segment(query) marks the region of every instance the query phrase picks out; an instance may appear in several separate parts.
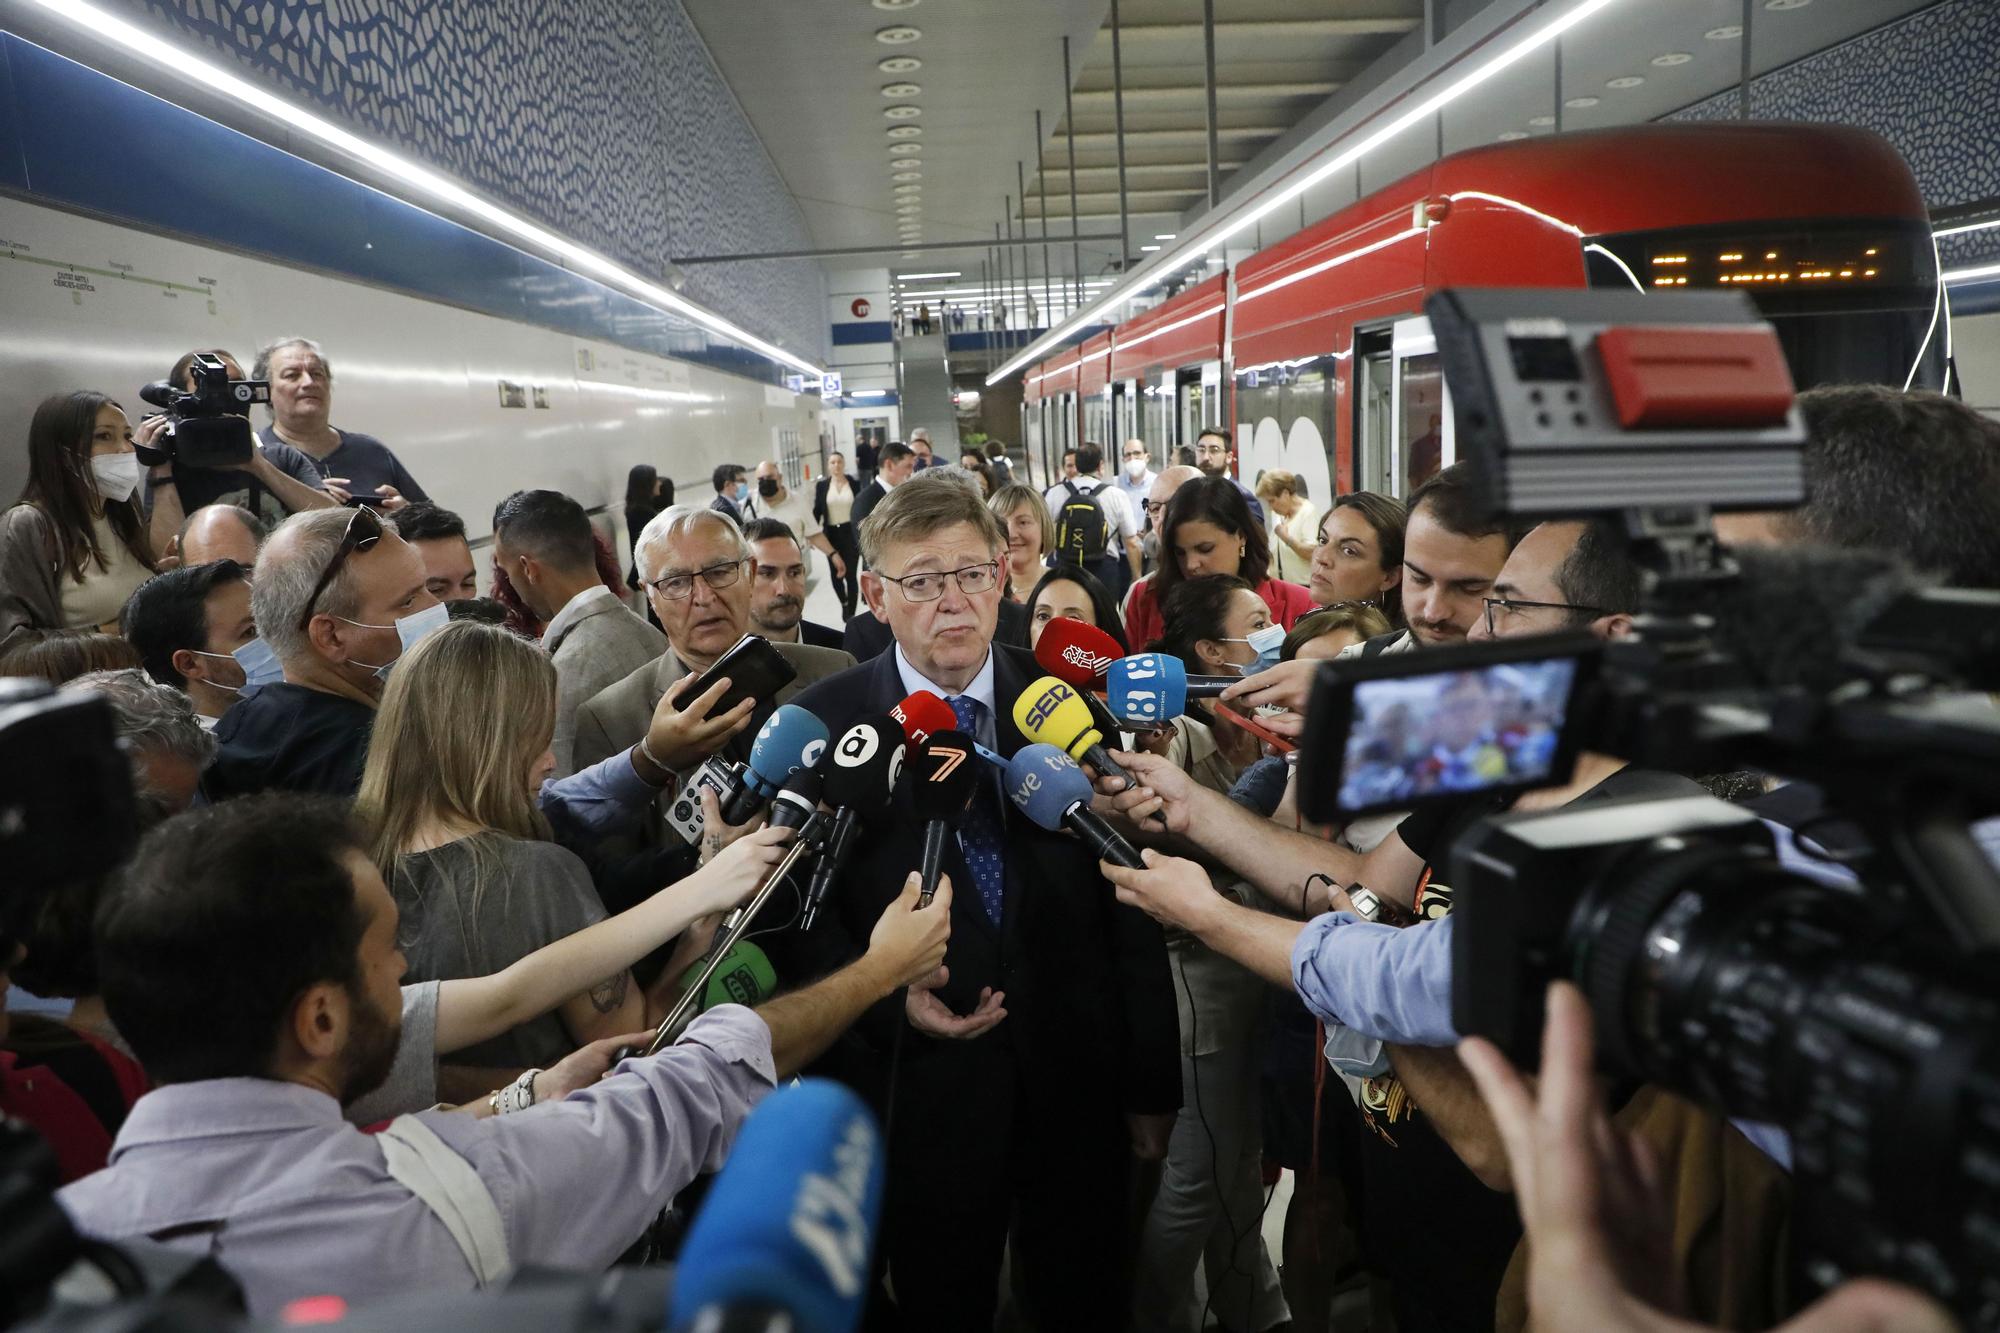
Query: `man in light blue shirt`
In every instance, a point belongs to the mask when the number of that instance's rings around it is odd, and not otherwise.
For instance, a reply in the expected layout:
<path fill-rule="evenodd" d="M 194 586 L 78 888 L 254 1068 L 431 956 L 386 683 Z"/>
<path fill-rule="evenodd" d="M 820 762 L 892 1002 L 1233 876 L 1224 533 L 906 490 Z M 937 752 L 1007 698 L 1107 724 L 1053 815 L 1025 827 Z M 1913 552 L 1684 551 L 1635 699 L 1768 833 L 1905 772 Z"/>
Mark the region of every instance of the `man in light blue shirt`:
<path fill-rule="evenodd" d="M 244 1287 L 252 1315 L 270 1315 L 301 1296 L 332 1295 L 353 1303 L 413 1292 L 486 1289 L 523 1267 L 590 1270 L 608 1265 L 694 1175 L 720 1166 L 743 1119 L 775 1081 L 818 1054 L 864 1009 L 938 968 L 948 933 L 949 887 L 926 909 L 917 909 L 916 879 L 882 917 L 860 959 L 809 988 L 752 1011 L 725 1005 L 701 1017 L 671 1049 L 622 1062 L 605 1080 L 539 1107 L 522 1086 L 495 1093 L 494 1116 L 425 1111 L 370 1137 L 343 1121 L 342 1108 L 386 1076 L 398 1047 L 401 973 L 396 906 L 366 853 L 367 837 L 338 803 L 269 794 L 230 802 L 171 820 L 149 834 L 100 918 L 101 969 L 109 1013 L 158 1086 L 132 1108 L 104 1170 L 66 1187 L 57 1197 L 83 1235 L 114 1242 L 147 1240 L 216 1259 Z"/>

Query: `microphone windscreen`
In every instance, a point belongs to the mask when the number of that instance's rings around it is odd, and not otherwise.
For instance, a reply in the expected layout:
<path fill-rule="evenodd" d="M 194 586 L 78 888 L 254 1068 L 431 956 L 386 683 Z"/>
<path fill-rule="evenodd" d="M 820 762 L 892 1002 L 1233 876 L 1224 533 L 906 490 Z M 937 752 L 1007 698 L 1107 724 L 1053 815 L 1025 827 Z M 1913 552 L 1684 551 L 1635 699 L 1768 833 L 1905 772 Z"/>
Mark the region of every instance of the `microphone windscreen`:
<path fill-rule="evenodd" d="M 672 1330 L 691 1330 L 704 1312 L 770 1309 L 789 1313 L 795 1333 L 851 1333 L 858 1325 L 871 1283 L 871 1257 L 883 1189 L 883 1145 L 874 1117 L 856 1094 L 831 1080 L 809 1079 L 771 1094 L 747 1120 L 681 1247 L 667 1321 Z"/>
<path fill-rule="evenodd" d="M 767 954 L 750 940 L 739 939 L 726 953 L 711 975 L 699 1002 L 702 1012 L 722 1004 L 737 1004 L 755 1008 L 777 994 L 777 980 L 774 968 Z M 685 970 L 681 980 L 682 992 L 695 983 L 706 964 L 706 959 L 698 959 Z"/>
<path fill-rule="evenodd" d="M 780 786 L 793 771 L 816 766 L 830 741 L 828 730 L 822 721 L 806 709 L 793 704 L 778 707 L 755 736 L 749 761 L 750 769 L 767 789 Z"/>
<path fill-rule="evenodd" d="M 887 810 L 905 758 L 906 737 L 900 726 L 885 715 L 861 720 L 846 729 L 832 746 L 823 769 L 825 776 L 824 798 L 833 808 L 852 808 L 864 818 L 875 818 Z"/>
<path fill-rule="evenodd" d="M 918 818 L 926 823 L 936 821 L 955 823 L 969 802 L 982 771 L 975 755 L 972 738 L 954 729 L 934 733 L 918 747 L 908 766 L 913 803 Z"/>
<path fill-rule="evenodd" d="M 1094 726 L 1090 710 L 1074 688 L 1051 676 L 1045 676 L 1031 683 L 1015 702 L 1013 710 L 1014 721 L 1024 736 L 1033 741 L 1052 744 L 1075 758 L 1091 745 L 1101 742 L 1103 738 Z"/>
<path fill-rule="evenodd" d="M 917 746 L 936 732 L 955 729 L 958 724 L 955 712 L 945 700 L 931 691 L 919 690 L 906 697 L 891 710 L 890 716 L 901 726 L 913 756 Z"/>
<path fill-rule="evenodd" d="M 1037 663 L 1052 676 L 1080 689 L 1092 687 L 1111 665 L 1125 655 L 1115 639 L 1099 628 L 1068 617 L 1058 617 L 1048 621 L 1033 649 Z"/>
<path fill-rule="evenodd" d="M 1125 658 L 1113 663 L 1106 675 L 1106 699 L 1111 713 L 1122 722 L 1150 726 L 1162 725 L 1186 711 L 1187 678 L 1184 664 L 1177 657 L 1160 653 L 1144 653 Z"/>
<path fill-rule="evenodd" d="M 1038 743 L 1022 747 L 1008 763 L 1006 784 L 1010 799 L 1038 826 L 1053 831 L 1062 829 L 1064 816 L 1073 806 L 1090 801 L 1093 794 L 1091 783 L 1075 760 L 1053 745 Z"/>
<path fill-rule="evenodd" d="M 802 828 L 818 810 L 824 779 L 818 770 L 811 768 L 801 768 L 788 776 L 772 802 L 771 823 L 781 827 Z"/>

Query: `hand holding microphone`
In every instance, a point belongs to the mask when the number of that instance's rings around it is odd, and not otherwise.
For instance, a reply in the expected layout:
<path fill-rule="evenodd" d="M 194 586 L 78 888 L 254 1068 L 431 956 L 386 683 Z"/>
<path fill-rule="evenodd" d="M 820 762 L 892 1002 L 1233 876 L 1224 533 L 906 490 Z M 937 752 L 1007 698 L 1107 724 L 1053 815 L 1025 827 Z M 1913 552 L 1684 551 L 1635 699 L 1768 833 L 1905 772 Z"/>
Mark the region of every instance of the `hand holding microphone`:
<path fill-rule="evenodd" d="M 1033 744 L 1022 748 L 1009 763 L 1006 784 L 1010 799 L 1037 825 L 1052 832 L 1067 828 L 1085 841 L 1100 860 L 1128 867 L 1141 867 L 1144 863 L 1135 849 L 1090 808 L 1094 788 L 1075 760 L 1051 744 Z"/>

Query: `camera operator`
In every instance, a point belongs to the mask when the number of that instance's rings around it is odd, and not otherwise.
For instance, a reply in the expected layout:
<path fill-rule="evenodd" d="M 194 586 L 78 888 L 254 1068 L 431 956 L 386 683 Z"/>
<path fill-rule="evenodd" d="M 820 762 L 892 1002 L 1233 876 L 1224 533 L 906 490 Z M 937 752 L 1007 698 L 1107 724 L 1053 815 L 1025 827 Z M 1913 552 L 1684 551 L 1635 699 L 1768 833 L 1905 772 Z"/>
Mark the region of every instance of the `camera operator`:
<path fill-rule="evenodd" d="M 185 520 L 208 506 L 223 504 L 238 506 L 253 515 L 268 528 L 295 512 L 333 506 L 337 501 L 322 488 L 320 474 L 310 458 L 281 441 L 255 442 L 249 461 L 220 468 L 192 467 L 176 459 L 151 467 L 146 474 L 153 546 L 170 557 L 190 558 L 173 543 Z M 195 392 L 194 361 L 198 355 L 212 355 L 221 361 L 232 381 L 247 379 L 234 355 L 222 348 L 194 350 L 182 356 L 169 372 L 168 381 L 183 392 Z M 136 444 L 158 448 L 170 418 L 158 413 L 143 420 L 133 434 Z"/>
<path fill-rule="evenodd" d="M 1362 1078 L 1359 1105 L 1372 1133 L 1361 1135 L 1359 1218 L 1365 1257 L 1392 1279 L 1399 1328 L 1459 1328 L 1490 1322 L 1499 1285 L 1518 1234 L 1506 1187 L 1504 1153 L 1454 1055 L 1433 1045 L 1343 1043 L 1345 1069 Z M 1363 1030 L 1449 1043 L 1449 983 L 1430 984 L 1406 971 L 1329 964 L 1328 937 L 1362 920 L 1339 885 L 1364 886 L 1419 918 L 1411 930 L 1442 938 L 1452 890 L 1434 877 L 1461 829 L 1504 806 L 1489 797 L 1412 813 L 1365 858 L 1334 848 L 1343 867 L 1295 888 L 1309 925 L 1276 917 L 1223 900 L 1196 863 L 1148 855 L 1147 871 L 1106 867 L 1121 896 L 1278 984 L 1294 985 L 1311 1010 L 1331 1025 L 1358 1014 Z M 1501 569 L 1468 638 L 1519 637 L 1584 626 L 1607 639 L 1627 632 L 1639 599 L 1640 575 L 1611 524 L 1544 523 L 1525 536 Z M 1585 752 L 1565 786 L 1521 795 L 1511 808 L 1523 810 L 1626 797 L 1701 794 L 1688 779 L 1628 767 L 1621 759 Z M 1143 791 L 1113 801 L 1138 820 L 1161 808 L 1175 834 L 1209 821 L 1193 818 L 1193 788 L 1182 775 L 1145 756 L 1131 766 Z M 1484 741 L 1470 717 L 1461 720 L 1447 704 L 1439 721 L 1443 761 L 1457 763 Z M 1438 1005 L 1434 1028 L 1398 1026 L 1425 1002 Z M 1206 850 L 1215 836 L 1205 828 L 1193 839 Z M 1448 950 L 1426 952 L 1449 967 Z"/>
<path fill-rule="evenodd" d="M 258 352 L 253 378 L 270 382 L 273 423 L 258 435 L 265 447 L 284 442 L 309 458 L 327 492 L 338 503 L 361 503 L 389 510 L 430 498 L 387 446 L 372 436 L 339 430 L 329 424 L 334 374 L 318 343 L 296 336 L 268 344 Z"/>
<path fill-rule="evenodd" d="M 247 672 L 235 655 L 257 638 L 247 568 L 232 559 L 172 569 L 140 586 L 127 603 L 120 623 L 125 637 L 140 654 L 145 671 L 158 683 L 186 693 L 199 723 L 211 730 L 247 686 Z"/>
<path fill-rule="evenodd" d="M 1502 1138 L 1525 1230 L 1528 1300 L 1536 1328 L 1551 1333 L 1594 1333 L 1611 1328 L 1646 1333 L 1699 1333 L 1708 1326 L 1677 1317 L 1675 1294 L 1661 1285 L 1670 1272 L 1668 1229 L 1674 1220 L 1663 1205 L 1659 1165 L 1641 1138 L 1615 1127 L 1601 1104 L 1592 1071 L 1592 1024 L 1588 1005 L 1576 987 L 1562 981 L 1550 986 L 1542 1059 L 1532 1086 L 1489 1041 L 1469 1037 L 1458 1048 Z M 1848 1282 L 1778 1328 L 1777 1333 L 1947 1333 L 1959 1326 L 1937 1305 L 1906 1288 L 1871 1279 Z"/>
<path fill-rule="evenodd" d="M 948 933 L 950 890 L 919 910 L 916 875 L 876 923 L 861 958 L 821 982 L 752 1011 L 731 1005 L 709 1011 L 661 1055 L 623 1061 L 610 1076 L 550 1104 L 483 1118 L 438 1112 L 399 1118 L 382 1135 L 366 1136 L 342 1119 L 341 1107 L 383 1081 L 399 1043 L 397 908 L 367 857 L 367 836 L 338 805 L 273 794 L 196 811 L 153 830 L 99 915 L 100 958 L 109 1010 L 158 1087 L 132 1109 L 104 1170 L 57 1195 L 82 1233 L 113 1242 L 146 1236 L 182 1252 L 215 1255 L 244 1286 L 252 1314 L 269 1314 L 299 1296 L 330 1294 L 352 1303 L 410 1292 L 488 1289 L 519 1268 L 601 1269 L 624 1250 L 678 1190 L 720 1163 L 744 1118 L 774 1083 L 820 1053 L 863 1009 L 937 970 Z"/>

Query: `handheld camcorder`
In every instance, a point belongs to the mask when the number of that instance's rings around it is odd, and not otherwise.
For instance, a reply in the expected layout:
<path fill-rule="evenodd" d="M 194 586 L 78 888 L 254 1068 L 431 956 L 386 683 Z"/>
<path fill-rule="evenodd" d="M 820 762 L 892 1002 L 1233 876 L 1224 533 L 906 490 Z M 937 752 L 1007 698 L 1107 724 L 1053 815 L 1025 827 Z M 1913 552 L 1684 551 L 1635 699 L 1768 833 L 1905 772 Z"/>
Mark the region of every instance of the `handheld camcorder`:
<path fill-rule="evenodd" d="M 249 462 L 254 455 L 254 441 L 248 413 L 251 405 L 271 402 L 269 381 L 231 379 L 225 364 L 214 354 L 197 353 L 190 366 L 193 388 L 187 391 L 168 381 L 150 382 L 139 391 L 143 400 L 165 410 L 169 423 L 150 445 L 137 450 L 142 462 L 150 467 L 174 460 L 189 467 L 220 468 Z"/>
<path fill-rule="evenodd" d="M 1605 1070 L 1659 1084 L 1737 1118 L 1777 1124 L 1790 1135 L 1798 1199 L 1792 1236 L 1800 1274 L 1820 1288 L 1863 1273 L 1893 1277 L 1932 1293 L 1980 1328 L 2000 1322 L 2000 976 L 1990 964 L 2000 936 L 2000 878 L 1972 828 L 2000 810 L 2000 713 L 1981 691 L 1995 687 L 2000 595 L 1926 589 L 1891 561 L 1857 553 L 1730 553 L 1713 536 L 1714 511 L 1789 509 L 1802 501 L 1804 439 L 1777 336 L 1742 295 L 1480 290 L 1440 292 L 1426 306 L 1455 407 L 1458 443 L 1496 509 L 1518 520 L 1615 520 L 1644 579 L 1632 636 L 1605 643 L 1588 634 L 1506 639 L 1326 664 L 1315 682 L 1300 774 L 1302 808 L 1310 819 L 1472 800 L 1498 812 L 1512 793 L 1567 783 L 1583 750 L 1692 776 L 1749 770 L 1811 797 L 1793 838 L 1744 807 L 1702 796 L 1621 800 L 1475 818 L 1452 846 L 1454 1024 L 1534 1066 L 1549 981 L 1567 977 L 1589 998 Z M 1877 576 L 1838 599 L 1813 586 L 1811 571 L 1873 561 Z"/>

